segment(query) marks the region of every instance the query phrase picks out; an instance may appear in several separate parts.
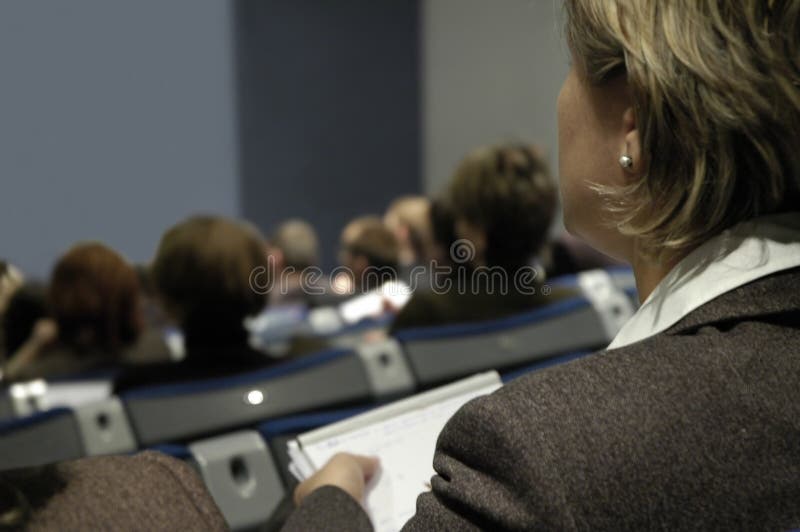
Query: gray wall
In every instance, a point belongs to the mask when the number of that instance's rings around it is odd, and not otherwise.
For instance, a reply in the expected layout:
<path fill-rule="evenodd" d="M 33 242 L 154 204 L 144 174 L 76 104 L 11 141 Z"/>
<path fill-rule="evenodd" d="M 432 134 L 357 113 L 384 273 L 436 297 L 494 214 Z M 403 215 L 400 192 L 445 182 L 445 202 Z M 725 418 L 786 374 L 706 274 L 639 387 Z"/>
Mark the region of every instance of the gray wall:
<path fill-rule="evenodd" d="M 0 254 L 36 275 L 47 274 L 55 257 L 74 240 L 102 239 L 137 261 L 149 259 L 164 228 L 192 212 L 207 211 L 239 216 L 244 212 L 266 226 L 291 213 L 318 213 L 337 186 L 309 195 L 299 172 L 270 210 L 260 190 L 242 189 L 239 184 L 237 134 L 246 142 L 254 137 L 246 122 L 237 131 L 234 44 L 231 0 L 2 0 L 0 12 Z M 327 16 L 334 26 L 320 26 L 291 44 L 309 51 L 306 60 L 319 55 L 353 57 L 340 70 L 342 76 L 355 75 L 367 98 L 359 120 L 347 126 L 364 132 L 363 138 L 340 136 L 318 127 L 322 119 L 306 123 L 305 132 L 283 137 L 307 148 L 325 148 L 334 154 L 375 155 L 391 178 L 379 184 L 370 179 L 362 202 L 348 186 L 351 202 L 324 230 L 334 236 L 346 216 L 379 209 L 391 195 L 416 190 L 420 165 L 425 191 L 436 191 L 465 152 L 480 144 L 527 137 L 545 146 L 555 166 L 556 142 L 555 99 L 567 67 L 557 14 L 561 3 L 555 0 L 419 0 L 419 50 L 407 38 L 415 34 L 401 0 L 370 7 L 371 12 L 401 16 L 402 26 L 370 20 L 361 36 L 373 45 L 358 45 L 358 38 L 338 16 L 368 16 L 358 9 L 332 10 L 321 1 L 314 20 L 322 24 Z M 273 56 L 297 80 L 313 72 L 315 84 L 324 78 L 323 59 L 311 69 L 279 52 Z M 356 175 L 376 164 L 349 165 L 338 160 L 342 175 Z M 242 170 L 251 184 L 273 176 L 258 177 L 245 153 Z M 283 82 L 265 86 L 267 93 L 283 90 L 298 102 L 303 100 Z M 322 84 L 315 101 L 336 104 Z M 288 13 L 295 3 L 270 1 Z M 351 83 L 334 79 L 338 93 Z M 271 116 L 278 132 L 287 122 Z M 357 91 L 355 95 L 342 110 L 359 104 Z M 339 115 L 318 115 L 334 125 Z M 373 58 L 376 52 L 392 57 L 388 62 Z M 287 117 L 294 108 L 284 105 L 279 110 Z M 295 158 L 282 147 L 276 155 Z M 379 143 L 389 144 L 389 155 L 382 152 Z M 327 51 L 326 38 L 339 47 Z"/>
<path fill-rule="evenodd" d="M 36 275 L 46 274 L 60 251 L 78 239 L 102 239 L 136 261 L 149 259 L 164 228 L 196 210 L 234 214 L 238 212 L 232 41 L 229 4 L 221 0 L 3 0 L 0 4 L 0 188 L 0 254 Z"/>
<path fill-rule="evenodd" d="M 349 220 L 363 214 L 380 214 L 395 196 L 421 192 L 420 161 L 419 13 L 417 0 L 239 0 L 236 5 L 241 170 L 244 214 L 269 233 L 283 219 L 300 216 L 314 224 L 320 236 L 324 267 L 334 266 L 340 231 Z"/>
<path fill-rule="evenodd" d="M 424 0 L 422 23 L 423 145 L 423 172 L 426 189 L 434 193 L 447 179 L 462 156 L 479 145 L 507 140 L 529 139 L 541 145 L 547 152 L 555 173 L 557 158 L 556 97 L 568 69 L 568 53 L 561 34 L 561 2 L 556 0 Z"/>

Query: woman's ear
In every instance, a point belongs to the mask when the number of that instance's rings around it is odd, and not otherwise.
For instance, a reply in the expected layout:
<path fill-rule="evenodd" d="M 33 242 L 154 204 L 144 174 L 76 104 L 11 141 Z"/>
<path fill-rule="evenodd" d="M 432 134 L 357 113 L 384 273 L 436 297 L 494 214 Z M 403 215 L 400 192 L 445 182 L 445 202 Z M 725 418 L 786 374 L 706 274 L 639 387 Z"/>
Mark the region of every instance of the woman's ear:
<path fill-rule="evenodd" d="M 639 133 L 636 122 L 636 116 L 633 108 L 629 107 L 624 111 L 622 123 L 624 142 L 620 149 L 620 164 L 626 177 L 630 179 L 641 175 L 645 166 L 642 157 L 641 143 Z"/>

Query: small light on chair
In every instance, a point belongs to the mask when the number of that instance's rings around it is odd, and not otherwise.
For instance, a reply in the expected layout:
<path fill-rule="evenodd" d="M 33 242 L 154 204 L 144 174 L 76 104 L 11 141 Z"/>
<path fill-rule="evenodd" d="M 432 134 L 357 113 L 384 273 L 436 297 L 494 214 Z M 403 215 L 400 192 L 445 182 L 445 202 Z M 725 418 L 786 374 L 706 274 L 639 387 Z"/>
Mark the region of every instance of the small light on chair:
<path fill-rule="evenodd" d="M 247 393 L 246 398 L 246 402 L 251 405 L 257 405 L 261 404 L 264 400 L 264 394 L 259 390 L 252 390 Z"/>
<path fill-rule="evenodd" d="M 9 393 L 13 399 L 23 399 L 28 396 L 27 385 L 25 384 L 14 384 L 9 387 Z"/>
<path fill-rule="evenodd" d="M 33 381 L 28 384 L 28 389 L 30 394 L 35 396 L 39 396 L 44 395 L 47 391 L 47 386 L 46 382 L 42 379 L 38 379 Z"/>

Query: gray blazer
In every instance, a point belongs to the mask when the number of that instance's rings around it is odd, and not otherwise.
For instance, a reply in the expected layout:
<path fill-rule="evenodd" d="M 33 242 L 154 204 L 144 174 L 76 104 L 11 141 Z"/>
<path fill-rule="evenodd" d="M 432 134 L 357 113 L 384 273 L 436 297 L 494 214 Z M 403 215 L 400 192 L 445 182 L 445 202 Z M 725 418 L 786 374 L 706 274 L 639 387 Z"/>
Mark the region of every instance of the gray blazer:
<path fill-rule="evenodd" d="M 667 331 L 634 344 L 520 378 L 492 395 L 469 402 L 450 420 L 438 438 L 431 492 L 419 496 L 416 515 L 407 524 L 405 530 L 788 530 L 800 527 L 800 268 L 761 279 L 727 293 L 692 312 Z M 370 530 L 370 524 L 360 505 L 338 488 L 326 487 L 313 492 L 289 518 L 285 530 Z"/>

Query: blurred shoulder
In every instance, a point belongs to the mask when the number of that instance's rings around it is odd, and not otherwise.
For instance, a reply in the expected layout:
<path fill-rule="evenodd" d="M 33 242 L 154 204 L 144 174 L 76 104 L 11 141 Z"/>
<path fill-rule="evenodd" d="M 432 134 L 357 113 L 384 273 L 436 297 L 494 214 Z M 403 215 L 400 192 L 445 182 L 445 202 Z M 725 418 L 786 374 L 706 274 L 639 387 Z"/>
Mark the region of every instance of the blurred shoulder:
<path fill-rule="evenodd" d="M 64 488 L 51 498 L 32 523 L 32 529 L 67 528 L 117 529 L 121 530 L 136 529 L 167 530 L 180 526 L 200 530 L 223 530 L 227 528 L 224 519 L 197 473 L 188 464 L 156 452 L 148 451 L 132 456 L 93 457 L 58 464 L 58 471 L 64 482 Z"/>

